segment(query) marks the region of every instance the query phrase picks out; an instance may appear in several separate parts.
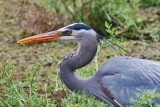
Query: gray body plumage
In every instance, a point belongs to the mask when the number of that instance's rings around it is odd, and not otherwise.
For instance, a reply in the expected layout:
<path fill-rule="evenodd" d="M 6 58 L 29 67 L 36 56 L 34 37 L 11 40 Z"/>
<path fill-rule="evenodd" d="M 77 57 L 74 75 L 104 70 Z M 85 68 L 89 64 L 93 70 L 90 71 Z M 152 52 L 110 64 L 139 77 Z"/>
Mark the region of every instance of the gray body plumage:
<path fill-rule="evenodd" d="M 97 72 L 100 72 L 103 76 L 101 80 L 102 83 L 104 87 L 105 87 L 109 90 L 111 90 L 111 93 L 115 100 L 124 105 L 130 103 L 130 99 L 132 98 L 136 98 L 138 93 L 141 93 L 147 91 L 152 90 L 160 92 L 160 64 L 159 62 L 142 59 L 130 57 L 120 56 L 109 59 L 109 60 L 104 63 L 104 64 L 101 69 Z"/>
<path fill-rule="evenodd" d="M 67 57 L 67 59 L 61 61 L 60 66 L 59 64 L 60 72 L 59 71 L 60 75 L 61 78 L 68 88 L 74 91 L 85 91 L 96 96 L 103 101 L 113 106 L 118 107 L 122 105 L 124 106 L 128 104 L 130 104 L 130 99 L 132 98 L 136 98 L 137 93 L 146 92 L 144 91 L 150 90 L 154 90 L 158 92 L 160 92 L 160 62 L 130 57 L 124 56 L 119 56 L 108 59 L 96 73 L 96 74 L 89 78 L 85 78 L 77 76 L 74 73 L 76 70 L 86 65 L 90 62 L 91 62 L 95 55 L 97 50 L 98 41 L 97 34 L 93 29 L 79 33 L 76 33 L 75 37 L 80 39 L 79 40 L 79 47 L 77 53 L 72 56 L 72 55 Z M 66 26 L 65 29 L 67 28 Z"/>

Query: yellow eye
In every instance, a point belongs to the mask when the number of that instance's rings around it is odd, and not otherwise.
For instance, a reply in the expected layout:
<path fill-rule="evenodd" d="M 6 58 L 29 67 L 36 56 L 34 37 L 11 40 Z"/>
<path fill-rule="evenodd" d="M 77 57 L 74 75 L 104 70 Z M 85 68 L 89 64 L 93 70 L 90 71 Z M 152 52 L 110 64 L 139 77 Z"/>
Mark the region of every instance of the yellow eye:
<path fill-rule="evenodd" d="M 71 30 L 67 30 L 66 29 L 65 34 L 71 34 L 73 32 Z"/>
<path fill-rule="evenodd" d="M 66 34 L 71 34 L 73 32 L 70 30 L 65 31 L 68 33 Z"/>
<path fill-rule="evenodd" d="M 72 30 L 66 30 L 63 32 L 61 33 L 65 36 L 68 36 L 72 34 Z"/>

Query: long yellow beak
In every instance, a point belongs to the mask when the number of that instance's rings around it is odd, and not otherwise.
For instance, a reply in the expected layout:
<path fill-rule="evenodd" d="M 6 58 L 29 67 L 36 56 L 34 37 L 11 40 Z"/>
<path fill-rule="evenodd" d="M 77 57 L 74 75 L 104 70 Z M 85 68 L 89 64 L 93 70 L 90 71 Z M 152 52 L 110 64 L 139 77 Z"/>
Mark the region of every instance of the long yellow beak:
<path fill-rule="evenodd" d="M 53 32 L 49 32 L 41 34 L 40 34 L 33 36 L 22 39 L 16 42 L 19 43 L 23 44 L 30 43 L 44 42 L 47 41 L 56 40 L 60 39 L 61 35 L 61 32 L 55 31 L 51 31 Z"/>

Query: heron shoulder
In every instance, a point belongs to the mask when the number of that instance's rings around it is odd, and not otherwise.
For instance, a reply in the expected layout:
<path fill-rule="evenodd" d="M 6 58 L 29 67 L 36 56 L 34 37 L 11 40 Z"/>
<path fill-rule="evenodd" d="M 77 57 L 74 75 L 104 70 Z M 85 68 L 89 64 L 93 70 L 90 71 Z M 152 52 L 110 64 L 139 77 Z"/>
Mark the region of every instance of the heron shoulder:
<path fill-rule="evenodd" d="M 136 57 L 121 56 L 117 56 L 112 58 L 111 58 L 106 61 L 102 66 L 100 69 L 100 72 L 103 72 L 104 74 L 109 73 L 113 74 L 111 73 L 117 72 L 127 75 L 131 75 L 132 73 L 132 77 L 134 75 L 149 75 L 153 74 L 154 75 L 158 75 L 156 74 L 160 75 L 160 62 L 156 61 L 152 61 L 144 59 L 134 58 Z"/>

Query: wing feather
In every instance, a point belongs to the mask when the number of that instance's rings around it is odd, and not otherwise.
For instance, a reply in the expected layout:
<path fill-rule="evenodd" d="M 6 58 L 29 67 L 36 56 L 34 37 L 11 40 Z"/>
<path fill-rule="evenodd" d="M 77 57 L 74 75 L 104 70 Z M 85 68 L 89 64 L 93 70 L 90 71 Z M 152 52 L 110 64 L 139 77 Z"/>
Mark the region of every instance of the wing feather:
<path fill-rule="evenodd" d="M 137 93 L 139 93 L 150 90 L 154 90 L 160 92 L 160 62 L 153 61 L 142 59 L 135 58 L 131 57 L 127 57 L 119 56 L 120 57 L 115 57 L 110 59 L 106 62 L 103 65 L 99 71 L 100 72 L 104 75 L 103 76 L 101 80 L 101 82 L 104 88 L 106 88 L 110 91 L 114 98 L 116 100 L 122 104 L 126 104 L 130 103 L 130 99 L 132 98 L 136 98 Z"/>

